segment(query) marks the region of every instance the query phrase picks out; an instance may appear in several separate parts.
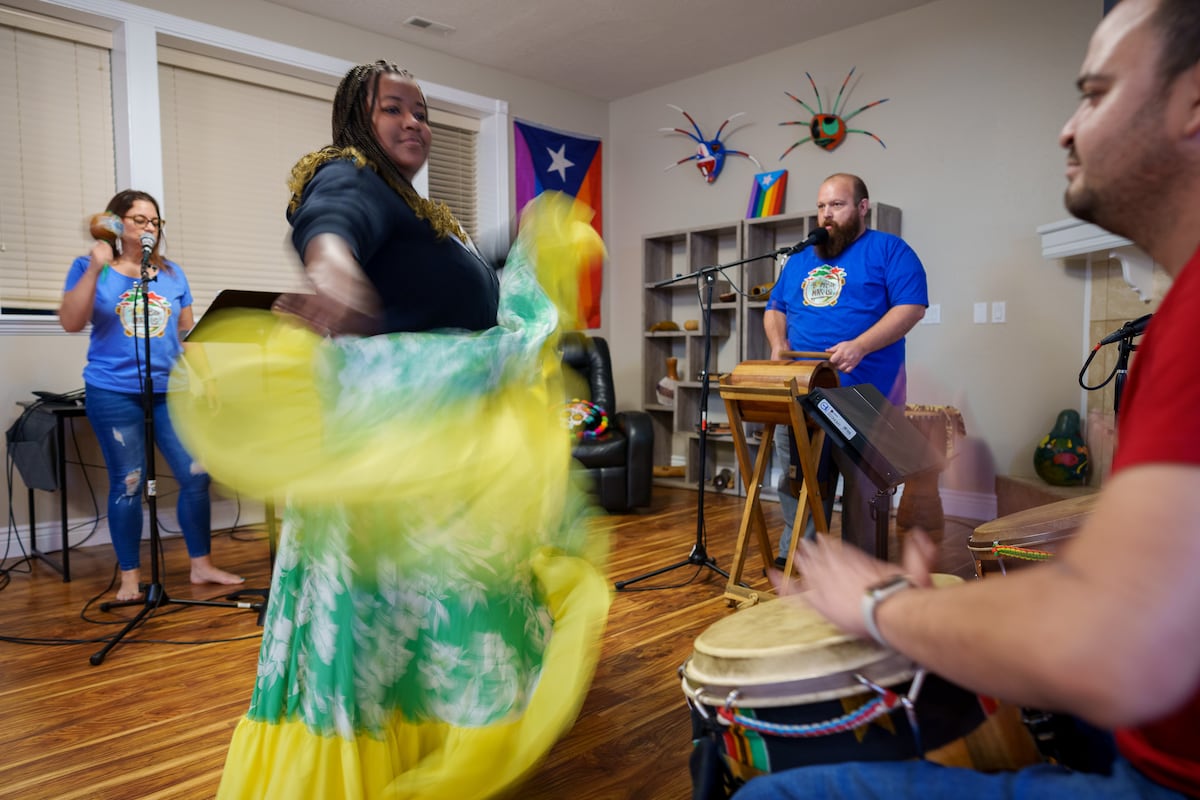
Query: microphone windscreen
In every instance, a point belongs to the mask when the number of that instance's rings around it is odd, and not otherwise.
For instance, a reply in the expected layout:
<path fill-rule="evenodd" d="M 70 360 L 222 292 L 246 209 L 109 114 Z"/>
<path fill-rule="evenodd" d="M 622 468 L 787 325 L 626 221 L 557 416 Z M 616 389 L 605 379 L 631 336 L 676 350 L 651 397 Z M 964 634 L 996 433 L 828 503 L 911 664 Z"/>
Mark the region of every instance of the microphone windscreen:
<path fill-rule="evenodd" d="M 115 214 L 111 212 L 105 212 L 100 214 L 96 214 L 91 217 L 89 228 L 90 234 L 94 239 L 106 242 L 113 246 L 123 236 L 124 228 L 121 219 Z"/>
<path fill-rule="evenodd" d="M 822 244 L 828 241 L 829 237 L 829 231 L 824 227 L 818 227 L 811 232 L 809 238 L 814 245 Z"/>

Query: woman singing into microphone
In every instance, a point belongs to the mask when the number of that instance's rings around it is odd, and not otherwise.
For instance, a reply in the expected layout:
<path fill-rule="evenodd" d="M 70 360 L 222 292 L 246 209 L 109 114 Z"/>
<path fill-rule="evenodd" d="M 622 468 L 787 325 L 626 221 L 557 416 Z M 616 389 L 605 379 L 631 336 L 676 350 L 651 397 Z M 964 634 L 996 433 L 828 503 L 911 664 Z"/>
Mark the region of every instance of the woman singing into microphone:
<path fill-rule="evenodd" d="M 191 289 L 181 268 L 160 255 L 163 223 L 156 200 L 147 193 L 127 189 L 111 198 L 104 214 L 92 218 L 91 233 L 98 239 L 88 255 L 77 257 L 70 267 L 58 316 L 65 331 L 78 333 L 90 322 L 92 326 L 85 370 L 86 413 L 98 441 L 109 475 L 108 526 L 122 576 L 116 596 L 117 601 L 140 599 L 140 544 L 142 532 L 142 482 L 146 464 L 145 424 L 142 393 L 146 377 L 144 329 L 141 319 L 142 241 L 153 244 L 149 254 L 150 365 L 155 391 L 153 405 L 155 440 L 179 485 L 177 513 L 191 562 L 191 583 L 239 584 L 244 579 L 215 567 L 210 556 L 210 523 L 209 476 L 184 449 L 169 418 L 165 394 L 170 370 L 183 348 L 182 337 L 194 326 Z"/>

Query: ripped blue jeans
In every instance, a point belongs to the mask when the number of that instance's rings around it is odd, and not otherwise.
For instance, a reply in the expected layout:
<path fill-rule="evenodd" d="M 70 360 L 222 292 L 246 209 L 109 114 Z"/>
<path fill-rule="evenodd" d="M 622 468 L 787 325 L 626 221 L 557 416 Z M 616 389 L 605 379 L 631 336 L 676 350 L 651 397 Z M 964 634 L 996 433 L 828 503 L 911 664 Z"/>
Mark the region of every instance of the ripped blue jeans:
<path fill-rule="evenodd" d="M 108 471 L 109 485 L 107 510 L 109 531 L 121 571 L 140 568 L 140 545 L 143 523 L 142 500 L 143 479 L 146 469 L 145 425 L 142 396 L 137 393 L 122 393 L 86 385 L 86 413 L 98 441 Z M 211 543 L 211 510 L 209 494 L 210 479 L 183 447 L 169 419 L 165 393 L 155 393 L 153 412 L 155 441 L 179 487 L 177 514 L 189 556 L 195 558 L 209 555 Z"/>

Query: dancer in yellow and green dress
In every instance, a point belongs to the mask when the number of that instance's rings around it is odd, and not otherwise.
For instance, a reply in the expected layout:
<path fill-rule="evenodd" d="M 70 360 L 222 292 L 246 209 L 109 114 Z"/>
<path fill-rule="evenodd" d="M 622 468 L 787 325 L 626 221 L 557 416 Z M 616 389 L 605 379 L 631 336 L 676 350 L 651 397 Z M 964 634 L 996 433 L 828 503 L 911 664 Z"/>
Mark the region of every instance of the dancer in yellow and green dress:
<path fill-rule="evenodd" d="M 243 311 L 210 320 L 204 344 L 205 363 L 177 369 L 174 405 L 182 435 L 216 479 L 252 496 L 287 500 L 251 707 L 232 737 L 219 798 L 483 798 L 514 785 L 572 724 L 592 676 L 610 596 L 602 565 L 608 540 L 571 472 L 570 439 L 559 414 L 564 398 L 557 347 L 576 267 L 603 254 L 600 242 L 570 198 L 545 197 L 528 211 L 500 279 L 446 209 L 417 195 L 410 182 L 427 157 L 430 139 L 425 98 L 410 74 L 383 61 L 356 67 L 341 82 L 333 109 L 334 144 L 303 158 L 293 170 L 289 212 L 295 245 L 317 292 L 282 298 L 274 313 Z"/>

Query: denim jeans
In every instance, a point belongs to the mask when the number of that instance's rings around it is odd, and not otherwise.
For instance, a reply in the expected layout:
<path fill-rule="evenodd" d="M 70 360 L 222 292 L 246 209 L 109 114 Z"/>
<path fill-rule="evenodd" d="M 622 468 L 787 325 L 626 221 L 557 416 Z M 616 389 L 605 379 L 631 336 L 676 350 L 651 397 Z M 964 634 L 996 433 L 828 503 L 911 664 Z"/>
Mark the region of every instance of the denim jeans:
<path fill-rule="evenodd" d="M 1152 782 L 1120 756 L 1112 764 L 1111 774 L 1076 772 L 1048 764 L 1029 767 L 1018 771 L 987 773 L 963 768 L 945 767 L 927 761 L 863 762 L 822 765 L 782 771 L 752 779 L 734 795 L 734 800 L 827 800 L 919 800 L 1061 800 L 1075 798 L 1082 800 L 1179 800 L 1183 795 Z"/>
<path fill-rule="evenodd" d="M 146 469 L 145 421 L 142 396 L 137 393 L 121 393 L 86 385 L 86 413 L 98 441 L 108 471 L 109 485 L 107 510 L 110 535 L 121 570 L 140 568 L 140 544 L 142 532 L 142 484 Z M 189 455 L 178 438 L 169 418 L 165 392 L 154 394 L 153 415 L 155 441 L 180 487 L 177 504 L 177 514 L 190 558 L 198 558 L 210 554 L 211 534 L 210 478 Z"/>

